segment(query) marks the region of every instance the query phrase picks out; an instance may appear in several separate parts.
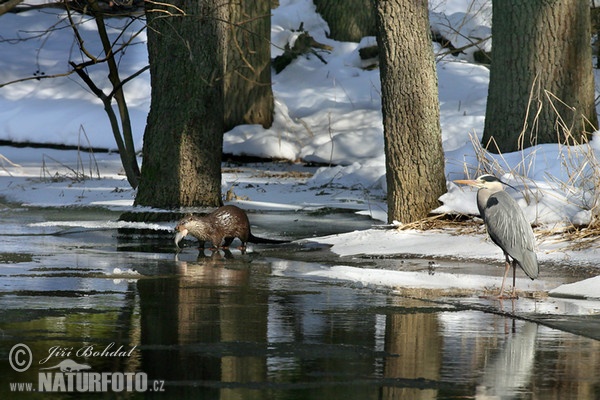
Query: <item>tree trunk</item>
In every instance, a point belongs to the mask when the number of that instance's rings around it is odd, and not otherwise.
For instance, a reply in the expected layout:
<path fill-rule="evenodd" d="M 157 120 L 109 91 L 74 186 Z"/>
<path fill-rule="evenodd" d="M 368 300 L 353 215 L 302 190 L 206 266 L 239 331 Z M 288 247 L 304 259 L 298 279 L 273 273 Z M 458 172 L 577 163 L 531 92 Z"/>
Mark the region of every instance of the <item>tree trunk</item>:
<path fill-rule="evenodd" d="M 330 30 L 329 37 L 335 40 L 341 41 L 358 42 L 365 36 L 376 36 L 375 18 L 371 2 L 371 0 L 314 0 L 316 10 L 328 24 Z"/>
<path fill-rule="evenodd" d="M 0 15 L 2 15 L 8 12 L 15 7 L 25 0 L 5 0 L 7 1 L 0 2 Z"/>
<path fill-rule="evenodd" d="M 151 106 L 144 135 L 142 174 L 135 204 L 140 205 L 167 208 L 190 206 L 217 206 L 221 204 L 221 168 L 223 121 L 223 75 L 224 21 L 227 21 L 227 7 L 221 6 L 221 2 L 213 0 L 171 0 L 167 2 L 146 2 L 148 21 L 148 44 L 152 91 Z"/>
<path fill-rule="evenodd" d="M 271 81 L 270 41 L 271 27 L 271 9 L 269 0 L 240 1 L 230 0 L 229 5 L 231 22 L 228 26 L 228 39 L 224 85 L 225 107 L 225 132 L 240 124 L 259 124 L 268 129 L 273 123 L 274 102 Z"/>
<path fill-rule="evenodd" d="M 376 0 L 375 4 L 378 29 L 378 41 L 380 48 L 381 89 L 386 163 L 388 222 L 396 220 L 406 223 L 423 218 L 434 208 L 439 205 L 438 199 L 445 191 L 444 156 L 442 147 L 436 72 L 428 19 L 427 0 L 398 0 L 388 1 Z"/>
<path fill-rule="evenodd" d="M 493 43 L 489 90 L 483 139 L 483 145 L 493 152 L 511 152 L 541 143 L 584 141 L 589 133 L 597 128 L 597 117 L 594 102 L 594 84 L 591 55 L 589 2 L 579 0 L 543 1 L 502 0 L 493 2 L 493 12 L 492 29 Z"/>

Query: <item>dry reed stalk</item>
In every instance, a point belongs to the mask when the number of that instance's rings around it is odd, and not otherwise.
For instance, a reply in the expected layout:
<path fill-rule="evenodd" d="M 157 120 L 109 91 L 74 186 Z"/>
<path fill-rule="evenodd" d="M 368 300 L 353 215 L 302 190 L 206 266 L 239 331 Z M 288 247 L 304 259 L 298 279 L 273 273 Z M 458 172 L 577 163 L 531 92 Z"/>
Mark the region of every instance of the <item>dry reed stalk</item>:
<path fill-rule="evenodd" d="M 399 225 L 396 229 L 402 231 L 408 230 L 427 231 L 442 231 L 456 235 L 480 233 L 483 227 L 481 221 L 477 221 L 473 218 L 462 215 L 445 213 L 442 213 L 428 216 L 428 217 L 410 223 Z"/>
<path fill-rule="evenodd" d="M 589 222 L 581 226 L 581 221 L 566 221 L 554 226 L 536 226 L 537 239 L 566 244 L 563 249 L 583 249 L 600 243 L 600 160 L 594 149 L 589 145 L 587 136 L 583 133 L 575 137 L 570 125 L 566 123 L 558 111 L 558 103 L 562 107 L 569 107 L 555 95 L 539 86 L 536 79 L 532 85 L 525 120 L 519 137 L 521 161 L 513 166 L 499 150 L 497 155 L 493 155 L 482 146 L 475 134 L 469 135 L 475 152 L 477 162 L 476 166 L 464 164 L 465 176 L 472 178 L 487 173 L 510 178 L 507 183 L 522 188 L 522 193 L 527 204 L 536 204 L 544 197 L 554 197 L 564 204 L 573 205 L 585 212 L 589 212 Z M 540 187 L 534 180 L 529 178 L 535 171 L 538 148 L 524 150 L 525 137 L 529 131 L 531 144 L 537 143 L 538 121 L 542 105 L 540 99 L 544 95 L 557 116 L 556 127 L 558 154 L 558 161 L 562 172 L 559 177 L 545 171 L 545 178 L 548 188 Z M 486 146 L 499 148 L 493 139 Z M 528 126 L 527 121 L 533 113 L 533 126 Z M 583 124 L 592 127 L 592 122 L 585 120 Z M 535 221 L 539 221 L 538 215 Z"/>

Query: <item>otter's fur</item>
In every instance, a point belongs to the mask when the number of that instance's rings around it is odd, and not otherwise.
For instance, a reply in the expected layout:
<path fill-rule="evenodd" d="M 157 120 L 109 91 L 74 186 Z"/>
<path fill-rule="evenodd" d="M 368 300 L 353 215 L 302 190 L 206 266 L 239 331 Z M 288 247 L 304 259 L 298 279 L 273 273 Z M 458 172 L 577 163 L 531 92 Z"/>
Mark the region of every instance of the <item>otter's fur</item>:
<path fill-rule="evenodd" d="M 234 205 L 226 205 L 205 216 L 188 215 L 180 220 L 175 228 L 176 233 L 175 238 L 175 243 L 177 247 L 179 242 L 188 234 L 197 238 L 199 242 L 199 247 L 203 249 L 205 241 L 211 242 L 212 248 L 216 249 L 221 248 L 228 248 L 234 239 L 238 238 L 242 243 L 241 249 L 245 249 L 247 243 L 284 243 L 289 242 L 284 240 L 277 240 L 261 238 L 254 236 L 251 232 L 249 220 L 245 211 Z"/>

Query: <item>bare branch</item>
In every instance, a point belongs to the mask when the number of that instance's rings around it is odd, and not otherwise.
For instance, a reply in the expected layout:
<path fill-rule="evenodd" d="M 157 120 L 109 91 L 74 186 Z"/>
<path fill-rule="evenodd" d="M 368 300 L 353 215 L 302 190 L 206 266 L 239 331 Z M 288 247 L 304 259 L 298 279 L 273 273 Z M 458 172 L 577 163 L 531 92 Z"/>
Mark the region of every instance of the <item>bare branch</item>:
<path fill-rule="evenodd" d="M 77 40 L 79 49 L 91 60 L 95 63 L 98 62 L 97 58 L 88 51 L 84 45 L 84 41 L 80 34 L 72 17 L 72 13 L 67 0 L 64 0 L 65 9 L 66 9 L 69 22 L 70 26 L 71 26 L 76 39 Z"/>
<path fill-rule="evenodd" d="M 110 102 L 109 96 L 106 95 L 101 89 L 97 87 L 93 81 L 85 71 L 83 67 L 69 60 L 69 64 L 73 67 L 73 71 L 81 78 L 95 95 L 103 101 L 103 103 Z"/>
<path fill-rule="evenodd" d="M 32 80 L 38 80 L 54 78 L 65 77 L 71 75 L 71 74 L 76 71 L 68 71 L 68 72 L 56 74 L 48 75 L 40 75 L 17 79 L 15 80 L 3 83 L 0 83 L 0 88 L 13 84 L 24 82 Z"/>
<path fill-rule="evenodd" d="M 124 85 L 138 76 L 150 68 L 150 67 L 151 66 L 147 65 L 146 66 L 142 68 L 136 72 L 120 82 L 120 84 L 115 87 L 108 96 L 109 97 L 113 97 L 117 91 L 121 90 Z"/>

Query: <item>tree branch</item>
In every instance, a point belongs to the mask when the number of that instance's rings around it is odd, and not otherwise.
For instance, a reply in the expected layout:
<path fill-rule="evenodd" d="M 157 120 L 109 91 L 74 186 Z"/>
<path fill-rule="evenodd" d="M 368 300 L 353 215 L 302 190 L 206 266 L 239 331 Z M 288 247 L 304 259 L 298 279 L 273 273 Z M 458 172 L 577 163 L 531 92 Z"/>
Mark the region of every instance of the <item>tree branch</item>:
<path fill-rule="evenodd" d="M 150 67 L 151 66 L 147 65 L 125 79 L 120 82 L 111 92 L 108 96 L 109 97 L 113 97 L 117 91 L 121 90 L 124 85 L 144 72 L 150 68 Z"/>

